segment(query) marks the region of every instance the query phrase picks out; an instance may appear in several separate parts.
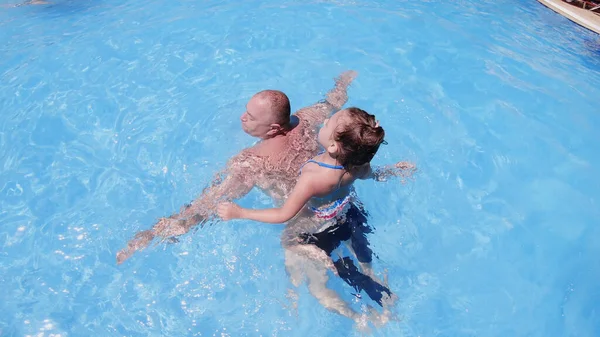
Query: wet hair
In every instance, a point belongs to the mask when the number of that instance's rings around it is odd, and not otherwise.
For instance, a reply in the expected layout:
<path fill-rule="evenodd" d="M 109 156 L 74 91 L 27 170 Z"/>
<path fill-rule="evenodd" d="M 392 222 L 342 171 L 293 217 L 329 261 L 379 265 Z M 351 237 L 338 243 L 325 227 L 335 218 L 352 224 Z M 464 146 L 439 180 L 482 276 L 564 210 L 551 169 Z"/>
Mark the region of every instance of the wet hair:
<path fill-rule="evenodd" d="M 346 114 L 345 116 L 346 122 L 336 128 L 333 139 L 337 142 L 340 149 L 337 159 L 344 168 L 348 170 L 365 164 L 370 162 L 378 150 L 380 145 L 384 142 L 385 133 L 383 128 L 379 126 L 374 116 L 361 109 L 354 107 L 345 109 Z"/>
<path fill-rule="evenodd" d="M 280 91 L 276 90 L 265 90 L 254 95 L 258 97 L 267 101 L 270 107 L 271 113 L 273 114 L 272 119 L 273 117 L 272 123 L 278 124 L 282 126 L 289 124 L 290 120 L 291 108 L 289 99 L 286 94 Z"/>

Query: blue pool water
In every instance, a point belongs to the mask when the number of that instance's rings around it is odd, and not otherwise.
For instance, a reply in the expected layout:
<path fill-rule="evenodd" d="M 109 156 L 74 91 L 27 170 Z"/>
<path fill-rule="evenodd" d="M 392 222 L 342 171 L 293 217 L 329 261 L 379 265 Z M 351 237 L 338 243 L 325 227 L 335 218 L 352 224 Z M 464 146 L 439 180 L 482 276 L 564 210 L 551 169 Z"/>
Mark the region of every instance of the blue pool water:
<path fill-rule="evenodd" d="M 179 244 L 160 244 L 138 254 L 121 266 L 115 265 L 115 255 L 133 235 L 196 197 L 231 155 L 255 141 L 241 131 L 238 118 L 251 94 L 268 87 L 286 91 L 295 110 L 320 100 L 341 71 L 353 68 L 360 73 L 349 93 L 349 102 L 377 115 L 386 129 L 388 145 L 382 148 L 373 163 L 379 164 L 408 159 L 417 163 L 420 172 L 408 184 L 360 182 L 355 186 L 371 214 L 371 246 L 378 256 L 373 265 L 379 276 L 387 270 L 391 289 L 398 294 L 398 320 L 371 332 L 376 336 L 600 336 L 599 287 L 600 149 L 600 38 L 533 1 L 225 1 L 55 0 L 53 5 L 0 8 L 0 336 L 88 336 L 342 336 L 359 335 L 350 321 L 323 308 L 302 286 L 298 290 L 297 310 L 292 309 L 279 239 L 280 228 L 243 221 L 210 226 L 181 238 Z M 352 296 L 352 289 L 337 278 L 328 283 L 358 310 L 374 302 Z M 269 206 L 268 198 L 254 191 L 243 202 L 258 207 Z"/>

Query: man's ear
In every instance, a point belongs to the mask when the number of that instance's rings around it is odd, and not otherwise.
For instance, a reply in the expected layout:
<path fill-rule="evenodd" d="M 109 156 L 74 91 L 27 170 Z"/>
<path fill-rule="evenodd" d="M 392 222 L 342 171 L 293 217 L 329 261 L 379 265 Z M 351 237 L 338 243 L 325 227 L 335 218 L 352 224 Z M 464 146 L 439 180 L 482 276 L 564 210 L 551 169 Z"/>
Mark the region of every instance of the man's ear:
<path fill-rule="evenodd" d="M 281 127 L 279 124 L 272 124 L 270 125 L 270 129 L 267 133 L 268 136 L 274 136 L 280 133 L 282 128 Z"/>

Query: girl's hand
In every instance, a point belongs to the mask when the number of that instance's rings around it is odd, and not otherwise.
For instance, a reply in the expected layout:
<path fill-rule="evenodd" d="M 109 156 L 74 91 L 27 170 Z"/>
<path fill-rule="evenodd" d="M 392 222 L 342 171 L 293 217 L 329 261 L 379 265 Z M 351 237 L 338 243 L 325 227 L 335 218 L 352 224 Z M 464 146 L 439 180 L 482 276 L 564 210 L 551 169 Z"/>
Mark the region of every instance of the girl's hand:
<path fill-rule="evenodd" d="M 217 208 L 217 213 L 219 217 L 223 220 L 227 221 L 229 220 L 241 218 L 242 212 L 242 208 L 236 204 L 235 203 L 227 202 L 223 202 L 225 203 L 220 203 Z"/>

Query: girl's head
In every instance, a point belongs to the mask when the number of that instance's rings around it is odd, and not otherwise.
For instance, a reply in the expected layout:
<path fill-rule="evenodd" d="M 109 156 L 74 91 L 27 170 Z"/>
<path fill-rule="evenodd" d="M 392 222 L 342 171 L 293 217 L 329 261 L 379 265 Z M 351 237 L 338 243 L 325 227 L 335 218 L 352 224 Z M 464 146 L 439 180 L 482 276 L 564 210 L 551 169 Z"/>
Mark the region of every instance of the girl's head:
<path fill-rule="evenodd" d="M 319 132 L 318 139 L 320 144 L 342 165 L 347 169 L 351 169 L 365 164 L 370 162 L 376 153 L 380 145 L 384 140 L 385 133 L 382 127 L 379 126 L 374 116 L 361 109 L 353 107 L 339 111 L 326 121 L 324 125 Z"/>

